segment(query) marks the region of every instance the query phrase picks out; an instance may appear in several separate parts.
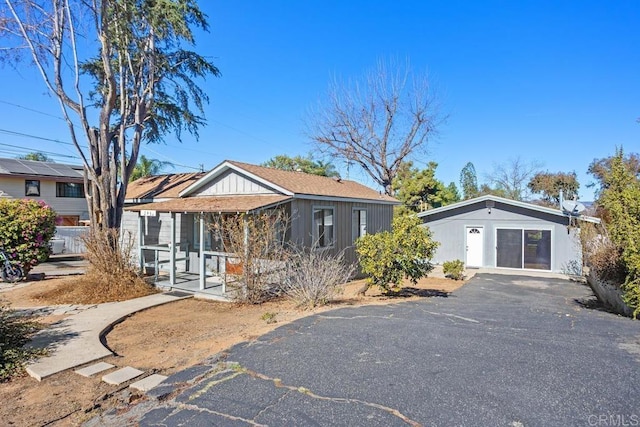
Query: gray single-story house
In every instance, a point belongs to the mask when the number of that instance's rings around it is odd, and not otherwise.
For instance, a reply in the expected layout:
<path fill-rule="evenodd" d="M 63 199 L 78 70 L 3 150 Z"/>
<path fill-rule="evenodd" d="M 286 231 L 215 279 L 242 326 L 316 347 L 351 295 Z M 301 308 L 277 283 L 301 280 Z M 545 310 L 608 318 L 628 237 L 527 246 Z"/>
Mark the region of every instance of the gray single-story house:
<path fill-rule="evenodd" d="M 143 178 L 129 184 L 121 229 L 134 237 L 134 249 L 139 255 L 141 267 L 168 269 L 170 286 L 177 288 L 176 272 L 198 275 L 199 290 L 206 290 L 212 276 L 220 276 L 229 265 L 222 239 L 208 225 L 218 217 L 227 215 L 248 214 L 281 210 L 289 220 L 285 240 L 298 246 L 326 250 L 337 253 L 343 250 L 346 262 L 356 262 L 356 256 L 353 244 L 356 238 L 368 233 L 390 230 L 393 216 L 393 206 L 400 204 L 396 199 L 353 181 L 269 168 L 233 161 L 224 161 L 208 173 L 174 174 Z"/>
<path fill-rule="evenodd" d="M 429 227 L 433 235 L 433 239 L 441 243 L 432 262 L 439 263 L 458 259 L 464 261 L 466 267 L 502 268 L 524 270 L 537 270 L 560 273 L 572 272 L 582 265 L 581 247 L 579 239 L 579 221 L 599 223 L 599 219 L 520 201 L 511 200 L 491 195 L 486 195 L 419 213 L 424 225 Z"/>

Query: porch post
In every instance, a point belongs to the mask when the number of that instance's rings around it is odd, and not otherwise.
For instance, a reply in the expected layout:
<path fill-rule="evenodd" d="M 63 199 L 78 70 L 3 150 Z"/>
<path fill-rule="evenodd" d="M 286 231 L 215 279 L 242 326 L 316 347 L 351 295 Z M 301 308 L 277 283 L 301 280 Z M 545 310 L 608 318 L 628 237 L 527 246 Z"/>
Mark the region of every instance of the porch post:
<path fill-rule="evenodd" d="M 199 253 L 200 251 L 199 257 L 200 265 L 199 269 L 200 277 L 199 290 L 205 290 L 206 274 L 206 262 L 204 254 L 205 248 L 204 236 L 205 232 L 205 217 L 204 213 L 200 213 L 199 236 Z"/>
<path fill-rule="evenodd" d="M 175 285 L 176 263 L 175 259 L 176 255 L 175 250 L 176 252 L 176 223 L 175 225 L 176 216 L 175 212 L 170 212 L 171 220 L 171 225 L 170 248 L 170 283 L 172 286 Z"/>
<path fill-rule="evenodd" d="M 144 253 L 142 248 L 143 244 L 143 233 L 144 217 L 138 211 L 138 251 L 140 271 L 141 274 L 144 274 L 144 264 L 145 262 L 144 257 Z"/>

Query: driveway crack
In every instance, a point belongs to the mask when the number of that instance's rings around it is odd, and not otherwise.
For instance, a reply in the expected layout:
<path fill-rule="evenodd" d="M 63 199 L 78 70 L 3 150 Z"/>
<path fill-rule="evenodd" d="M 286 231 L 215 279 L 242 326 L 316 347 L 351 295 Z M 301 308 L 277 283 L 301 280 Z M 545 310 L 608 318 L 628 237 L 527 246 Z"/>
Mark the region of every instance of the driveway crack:
<path fill-rule="evenodd" d="M 253 420 L 247 419 L 240 417 L 216 411 L 206 408 L 202 408 L 196 405 L 183 403 L 178 406 L 179 409 L 183 409 L 195 411 L 202 413 L 206 413 L 215 415 L 220 416 L 227 419 L 235 421 L 241 421 L 256 427 L 266 427 L 266 425 L 258 423 Z"/>
<path fill-rule="evenodd" d="M 272 382 L 277 387 L 300 393 L 314 399 L 338 403 L 353 403 L 381 410 L 389 414 L 398 418 L 412 427 L 419 427 L 423 425 L 418 422 L 411 419 L 396 409 L 377 403 L 365 401 L 360 399 L 337 397 L 321 396 L 302 386 L 298 387 L 282 383 L 281 379 L 277 378 L 273 378 L 268 376 L 245 368 L 244 372 L 252 377 Z M 285 393 L 278 401 L 282 400 L 288 393 Z M 264 408 L 261 412 L 263 412 L 269 408 Z"/>

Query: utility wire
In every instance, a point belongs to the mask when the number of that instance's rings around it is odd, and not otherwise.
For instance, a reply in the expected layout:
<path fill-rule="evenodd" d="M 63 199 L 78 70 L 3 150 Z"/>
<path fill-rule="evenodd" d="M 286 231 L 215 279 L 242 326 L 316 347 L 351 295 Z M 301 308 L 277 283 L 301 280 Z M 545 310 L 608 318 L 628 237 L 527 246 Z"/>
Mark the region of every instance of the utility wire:
<path fill-rule="evenodd" d="M 46 116 L 58 119 L 63 121 L 67 121 L 64 118 L 48 113 L 34 109 L 21 105 L 6 101 L 0 99 L 0 103 L 29 111 Z"/>
<path fill-rule="evenodd" d="M 79 157 L 78 156 L 62 154 L 60 153 L 53 152 L 41 150 L 37 150 L 37 152 L 48 155 L 52 156 L 79 159 Z M 32 152 L 33 150 L 18 146 L 4 143 L 0 143 L 0 146 L 8 147 L 20 150 L 16 153 L 25 152 Z"/>

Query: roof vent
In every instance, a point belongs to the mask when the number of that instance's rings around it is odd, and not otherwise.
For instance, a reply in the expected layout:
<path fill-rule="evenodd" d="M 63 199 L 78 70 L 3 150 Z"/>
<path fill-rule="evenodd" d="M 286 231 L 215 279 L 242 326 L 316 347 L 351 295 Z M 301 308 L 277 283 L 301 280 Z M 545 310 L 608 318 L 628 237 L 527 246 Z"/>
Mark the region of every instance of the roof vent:
<path fill-rule="evenodd" d="M 340 183 L 342 182 L 342 178 L 339 176 L 335 177 L 332 178 L 337 182 Z"/>

